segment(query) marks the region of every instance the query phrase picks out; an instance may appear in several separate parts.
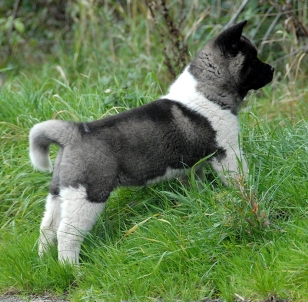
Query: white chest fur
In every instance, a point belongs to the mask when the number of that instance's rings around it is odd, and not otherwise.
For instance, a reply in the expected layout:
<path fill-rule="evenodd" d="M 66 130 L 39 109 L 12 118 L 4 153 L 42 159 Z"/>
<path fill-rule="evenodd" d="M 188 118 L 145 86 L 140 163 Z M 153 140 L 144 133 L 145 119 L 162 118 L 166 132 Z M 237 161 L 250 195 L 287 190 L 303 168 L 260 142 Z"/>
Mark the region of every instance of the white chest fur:
<path fill-rule="evenodd" d="M 247 172 L 247 166 L 239 146 L 239 128 L 238 117 L 229 110 L 224 110 L 217 104 L 209 100 L 197 91 L 197 85 L 198 83 L 188 70 L 189 65 L 171 86 L 167 95 L 162 97 L 179 102 L 186 106 L 188 108 L 198 113 L 206 118 L 216 132 L 216 144 L 225 150 L 226 154 L 225 158 L 218 161 L 216 158 L 210 161 L 213 167 L 220 175 L 224 183 L 227 184 L 227 179 L 221 174 L 224 172 L 239 173 L 241 169 L 246 174 Z M 239 162 L 241 162 L 241 166 L 239 169 Z"/>

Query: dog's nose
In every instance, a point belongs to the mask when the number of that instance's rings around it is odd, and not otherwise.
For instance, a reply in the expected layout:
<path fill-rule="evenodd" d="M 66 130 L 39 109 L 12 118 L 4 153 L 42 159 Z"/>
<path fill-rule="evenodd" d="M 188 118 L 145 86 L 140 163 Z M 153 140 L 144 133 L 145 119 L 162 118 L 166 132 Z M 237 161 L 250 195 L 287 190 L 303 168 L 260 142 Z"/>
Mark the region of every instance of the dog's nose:
<path fill-rule="evenodd" d="M 270 70 L 273 74 L 275 70 L 276 69 L 272 66 L 270 66 Z"/>

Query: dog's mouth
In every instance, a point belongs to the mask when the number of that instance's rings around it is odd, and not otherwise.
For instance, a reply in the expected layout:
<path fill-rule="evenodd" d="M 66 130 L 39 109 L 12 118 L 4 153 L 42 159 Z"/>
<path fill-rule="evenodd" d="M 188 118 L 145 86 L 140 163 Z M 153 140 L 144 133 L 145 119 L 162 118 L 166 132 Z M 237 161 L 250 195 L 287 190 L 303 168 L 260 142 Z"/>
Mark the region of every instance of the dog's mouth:
<path fill-rule="evenodd" d="M 257 90 L 265 86 L 270 83 L 273 79 L 275 69 L 274 68 L 274 67 L 268 64 L 265 64 L 265 65 L 257 80 L 254 81 L 254 84 L 252 88 L 253 90 Z"/>
<path fill-rule="evenodd" d="M 267 65 L 268 68 L 267 69 L 264 76 L 265 76 L 264 79 L 265 83 L 264 85 L 268 84 L 269 83 L 273 80 L 274 72 L 275 70 L 273 66 L 269 65 Z"/>

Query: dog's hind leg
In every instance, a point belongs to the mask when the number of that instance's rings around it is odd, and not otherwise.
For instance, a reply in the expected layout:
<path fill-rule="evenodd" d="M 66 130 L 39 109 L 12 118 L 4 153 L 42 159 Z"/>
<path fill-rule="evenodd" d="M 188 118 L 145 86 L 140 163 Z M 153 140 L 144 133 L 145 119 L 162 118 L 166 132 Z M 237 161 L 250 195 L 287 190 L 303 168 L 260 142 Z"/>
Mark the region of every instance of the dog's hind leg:
<path fill-rule="evenodd" d="M 60 262 L 67 262 L 74 264 L 79 262 L 79 254 L 82 242 L 85 236 L 92 228 L 105 205 L 105 202 L 90 202 L 87 198 L 86 188 L 80 185 L 78 188 L 68 187 L 61 190 L 60 194 L 63 201 L 62 206 L 62 217 L 57 235 L 58 243 L 58 257 Z"/>
<path fill-rule="evenodd" d="M 61 215 L 61 200 L 60 196 L 53 195 L 50 193 L 47 197 L 45 212 L 44 216 L 42 220 L 40 228 L 39 249 L 39 255 L 41 258 L 51 244 L 55 243 L 58 228 L 60 223 Z"/>
<path fill-rule="evenodd" d="M 59 175 L 60 169 L 60 164 L 62 159 L 63 151 L 61 148 L 56 159 L 54 171 L 50 188 L 50 192 L 47 197 L 44 216 L 42 220 L 40 228 L 39 247 L 39 256 L 42 257 L 44 253 L 48 250 L 49 246 L 55 242 L 57 235 L 57 231 L 60 223 L 61 217 L 61 206 L 62 200 L 59 195 L 60 181 Z"/>

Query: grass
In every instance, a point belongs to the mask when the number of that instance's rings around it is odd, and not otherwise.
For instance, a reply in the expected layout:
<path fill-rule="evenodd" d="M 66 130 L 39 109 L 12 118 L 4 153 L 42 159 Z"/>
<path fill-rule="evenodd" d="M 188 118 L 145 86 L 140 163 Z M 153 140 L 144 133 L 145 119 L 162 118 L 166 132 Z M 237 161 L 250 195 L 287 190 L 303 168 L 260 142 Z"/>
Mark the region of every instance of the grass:
<path fill-rule="evenodd" d="M 308 187 L 308 129 L 307 88 L 304 80 L 307 70 L 304 59 L 293 58 L 286 78 L 282 76 L 283 69 L 277 69 L 273 83 L 259 92 L 250 94 L 240 116 L 242 127 L 241 137 L 250 167 L 250 179 L 245 192 L 223 187 L 215 175 L 209 169 L 207 181 L 198 189 L 193 176 L 187 185 L 177 180 L 143 188 L 122 188 L 113 192 L 104 212 L 83 245 L 80 268 L 59 265 L 55 248 L 41 260 L 37 257 L 37 241 L 50 175 L 34 171 L 30 164 L 28 153 L 28 130 L 37 122 L 52 118 L 89 121 L 147 103 L 164 93 L 169 83 L 157 38 L 147 33 L 148 45 L 142 43 L 143 33 L 148 32 L 147 24 L 135 18 L 119 22 L 112 32 L 112 18 L 107 20 L 109 38 L 93 40 L 98 32 L 95 16 L 91 14 L 92 26 L 87 32 L 76 31 L 75 44 L 68 48 L 60 43 L 55 56 L 46 55 L 39 64 L 30 60 L 27 66 L 18 55 L 5 72 L 7 78 L 0 92 L 0 153 L 1 157 L 0 180 L 0 293 L 17 294 L 24 297 L 49 293 L 55 296 L 64 296 L 71 301 L 199 301 L 207 297 L 220 297 L 229 302 L 240 296 L 253 301 L 263 301 L 270 297 L 300 301 L 308 301 L 308 222 L 307 217 Z M 193 55 L 200 46 L 200 36 L 204 35 L 204 28 L 190 35 Z M 50 154 L 54 158 L 57 150 L 53 147 Z M 125 32 L 128 28 L 134 28 L 128 36 Z M 284 48 L 290 42 L 285 39 Z M 84 36 L 90 32 L 89 40 Z M 268 60 L 273 55 L 269 51 Z"/>

